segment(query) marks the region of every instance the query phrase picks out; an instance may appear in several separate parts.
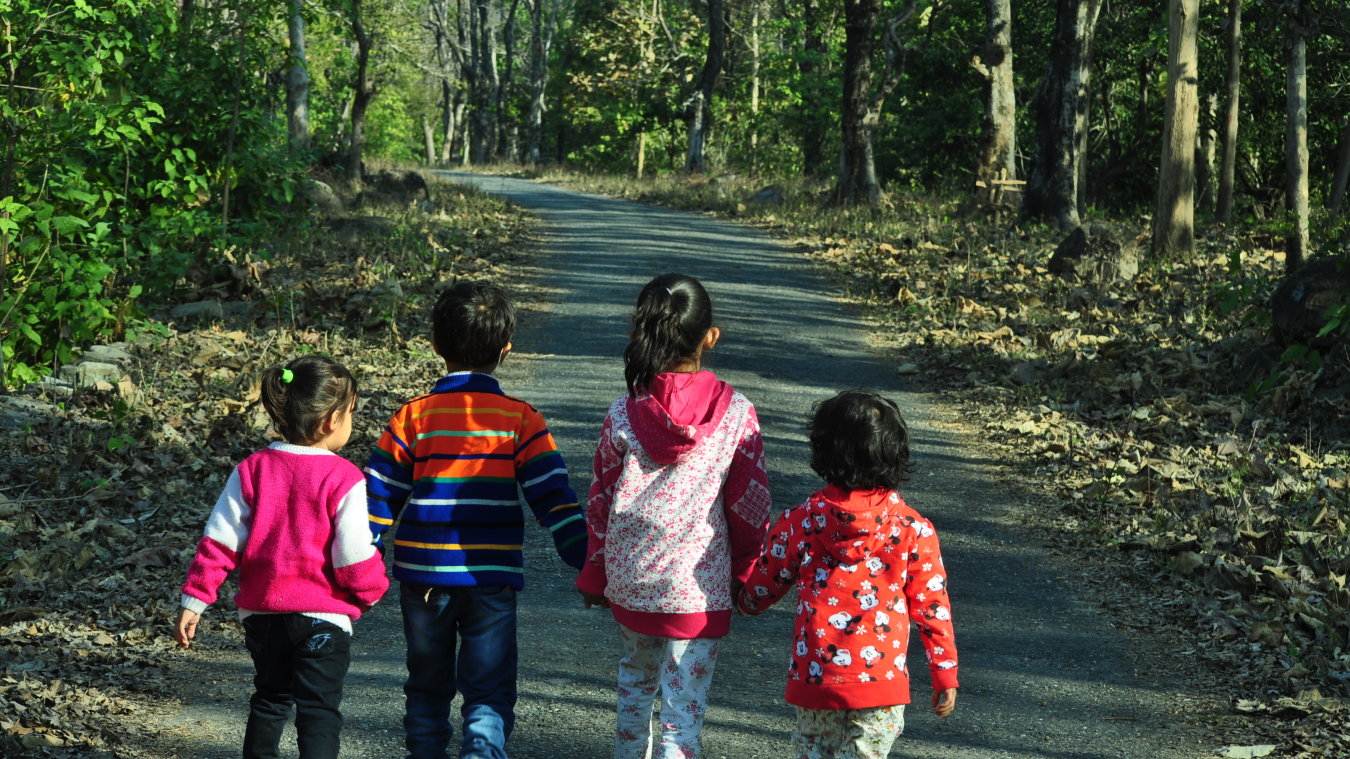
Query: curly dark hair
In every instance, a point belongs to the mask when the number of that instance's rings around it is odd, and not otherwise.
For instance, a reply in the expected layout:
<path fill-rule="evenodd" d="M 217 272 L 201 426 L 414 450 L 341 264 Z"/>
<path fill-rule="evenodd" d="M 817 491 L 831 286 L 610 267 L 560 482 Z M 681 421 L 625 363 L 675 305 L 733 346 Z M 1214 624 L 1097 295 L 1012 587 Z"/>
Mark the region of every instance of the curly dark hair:
<path fill-rule="evenodd" d="M 320 431 L 322 424 L 335 412 L 351 409 L 357 393 L 357 383 L 350 371 L 342 364 L 329 357 L 320 355 L 307 355 L 292 360 L 283 366 L 274 366 L 264 371 L 261 378 L 261 396 L 264 407 L 272 421 L 274 430 L 288 442 L 297 445 L 311 445 L 323 437 Z"/>
<path fill-rule="evenodd" d="M 433 310 L 433 338 L 437 353 L 446 361 L 465 367 L 481 367 L 494 366 L 499 361 L 502 350 L 510 342 L 516 328 L 516 309 L 502 287 L 488 283 L 460 281 L 440 293 Z"/>
<path fill-rule="evenodd" d="M 910 443 L 907 426 L 897 406 L 893 401 L 867 390 L 847 390 L 815 405 L 809 429 L 812 469 L 828 483 L 845 490 L 895 489 L 908 479 L 913 466 L 910 460 Z"/>

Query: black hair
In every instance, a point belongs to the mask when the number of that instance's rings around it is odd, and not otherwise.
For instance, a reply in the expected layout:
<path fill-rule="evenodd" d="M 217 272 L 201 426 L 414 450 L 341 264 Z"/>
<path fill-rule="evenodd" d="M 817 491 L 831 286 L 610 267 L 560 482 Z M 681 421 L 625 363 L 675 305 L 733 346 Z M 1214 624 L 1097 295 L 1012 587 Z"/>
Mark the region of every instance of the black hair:
<path fill-rule="evenodd" d="M 633 327 L 629 343 L 624 351 L 625 377 L 629 394 L 635 398 L 648 388 L 657 375 L 682 359 L 695 355 L 713 323 L 711 300 L 701 283 L 691 276 L 668 272 L 653 279 L 645 285 L 638 297 L 633 317 Z"/>
<path fill-rule="evenodd" d="M 350 410 L 357 395 L 357 381 L 344 365 L 326 356 L 318 355 L 306 355 L 291 361 L 283 366 L 274 366 L 265 370 L 261 378 L 261 399 L 275 430 L 288 442 L 298 445 L 310 445 L 322 439 L 321 426 L 334 412 Z"/>
<path fill-rule="evenodd" d="M 907 426 L 894 402 L 875 393 L 864 390 L 848 390 L 815 405 L 809 429 L 812 469 L 830 484 L 845 490 L 897 489 L 914 468 L 910 459 L 910 444 Z"/>
<path fill-rule="evenodd" d="M 480 367 L 495 366 L 500 360 L 502 351 L 512 339 L 516 325 L 516 313 L 515 306 L 501 287 L 488 283 L 460 281 L 440 293 L 433 310 L 433 337 L 437 353 L 446 361 L 465 367 Z"/>

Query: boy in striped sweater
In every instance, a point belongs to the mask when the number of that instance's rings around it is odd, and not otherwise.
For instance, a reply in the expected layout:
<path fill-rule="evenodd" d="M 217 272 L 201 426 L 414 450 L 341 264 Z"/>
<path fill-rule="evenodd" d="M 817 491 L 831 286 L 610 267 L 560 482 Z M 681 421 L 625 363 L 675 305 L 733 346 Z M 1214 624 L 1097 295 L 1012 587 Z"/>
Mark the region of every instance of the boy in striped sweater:
<path fill-rule="evenodd" d="M 451 738 L 450 705 L 457 692 L 463 695 L 460 759 L 506 759 L 504 745 L 513 728 L 517 677 L 516 594 L 523 586 L 524 500 L 540 524 L 549 529 L 562 561 L 579 570 L 586 556 L 585 523 L 561 456 L 540 412 L 527 403 L 503 393 L 492 373 L 510 350 L 516 320 L 514 307 L 500 287 L 461 281 L 441 294 L 433 310 L 433 345 L 448 369 L 431 392 L 408 401 L 393 415 L 366 467 L 371 529 L 383 551 L 383 534 L 398 521 L 393 543 L 393 575 L 401 584 L 400 598 L 407 648 L 405 739 L 410 759 L 444 759 Z"/>

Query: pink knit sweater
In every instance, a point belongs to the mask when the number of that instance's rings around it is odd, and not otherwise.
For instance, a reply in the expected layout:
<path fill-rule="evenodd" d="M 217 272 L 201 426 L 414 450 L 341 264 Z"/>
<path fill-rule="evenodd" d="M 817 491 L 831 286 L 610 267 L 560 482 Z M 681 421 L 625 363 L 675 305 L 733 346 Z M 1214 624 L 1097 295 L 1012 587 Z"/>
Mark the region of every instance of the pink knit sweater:
<path fill-rule="evenodd" d="M 319 448 L 276 443 L 249 456 L 236 467 L 212 511 L 182 589 L 183 607 L 200 612 L 216 600 L 218 589 L 230 571 L 238 569 L 239 590 L 234 599 L 243 617 L 250 613 L 301 613 L 330 621 L 350 631 L 350 622 L 381 598 L 390 585 L 382 560 L 375 550 L 368 524 L 364 477 L 360 470 L 342 457 Z"/>

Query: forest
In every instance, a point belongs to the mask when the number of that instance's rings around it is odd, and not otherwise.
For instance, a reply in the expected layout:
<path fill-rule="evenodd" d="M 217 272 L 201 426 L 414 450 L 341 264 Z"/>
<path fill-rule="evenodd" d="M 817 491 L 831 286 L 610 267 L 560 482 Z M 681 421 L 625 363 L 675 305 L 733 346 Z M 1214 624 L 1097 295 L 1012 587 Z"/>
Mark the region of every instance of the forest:
<path fill-rule="evenodd" d="M 501 272 L 526 220 L 482 196 L 434 184 L 398 201 L 388 185 L 420 168 L 507 173 L 740 219 L 793 241 L 881 324 L 904 377 L 923 373 L 971 407 L 971 419 L 1056 501 L 1055 522 L 1074 549 L 1108 549 L 1133 571 L 1191 582 L 1171 624 L 1204 631 L 1200 656 L 1229 672 L 1237 712 L 1303 725 L 1281 738 L 1292 757 L 1350 746 L 1350 512 L 1346 408 L 1350 393 L 1350 6 L 1342 0 L 1170 0 L 1166 2 L 903 0 L 0 0 L 0 398 L 45 397 L 94 345 L 144 341 L 190 351 L 186 377 L 158 390 L 198 394 L 169 411 L 116 384 L 59 404 L 63 419 L 9 424 L 0 464 L 0 625 L 24 625 L 77 577 L 34 584 L 25 573 L 76 557 L 98 518 L 131 525 L 112 503 L 143 503 L 146 484 L 175 467 L 130 429 L 183 444 L 178 417 L 203 422 L 203 448 L 219 457 L 224 433 L 244 428 L 243 370 L 280 349 L 370 343 L 407 352 L 411 314 L 438 276 Z M 261 301 L 248 331 L 175 332 L 166 315 L 247 298 Z M 130 600 L 149 593 L 150 572 L 179 566 L 173 553 L 147 542 L 130 570 L 95 549 L 83 560 L 118 578 L 144 572 Z M 24 737 L 65 735 L 53 724 L 8 721 L 0 708 L 0 728 Z M 60 440 L 86 447 L 66 469 L 51 464 Z M 193 469 L 168 490 L 190 495 L 207 476 Z M 220 377 L 200 364 L 249 352 Z M 344 235 L 363 224 L 385 239 L 352 243 Z M 59 556 L 24 540 L 61 534 Z M 173 529 L 197 530 L 196 516 L 174 515 Z M 30 498 L 47 503 L 40 517 L 21 517 Z M 97 423 L 75 433 L 77 411 Z M 117 642 L 152 645 L 124 631 Z"/>

